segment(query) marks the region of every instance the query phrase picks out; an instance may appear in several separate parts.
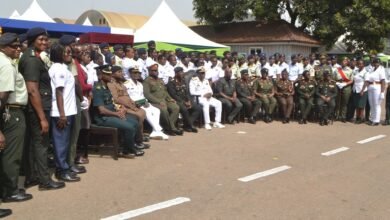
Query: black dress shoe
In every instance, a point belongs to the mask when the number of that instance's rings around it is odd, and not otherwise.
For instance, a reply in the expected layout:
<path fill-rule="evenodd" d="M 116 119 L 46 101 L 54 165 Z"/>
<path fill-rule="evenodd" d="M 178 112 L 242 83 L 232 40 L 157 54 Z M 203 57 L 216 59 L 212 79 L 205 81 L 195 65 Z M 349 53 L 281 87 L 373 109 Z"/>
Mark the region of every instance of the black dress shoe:
<path fill-rule="evenodd" d="M 128 153 L 121 153 L 123 152 L 119 153 L 119 157 L 127 159 L 134 159 L 135 157 L 135 155 Z"/>
<path fill-rule="evenodd" d="M 256 124 L 256 120 L 252 117 L 251 116 L 248 120 L 248 122 L 252 124 Z"/>
<path fill-rule="evenodd" d="M 181 130 L 173 130 L 173 132 L 177 135 L 182 136 L 183 135 L 183 131 Z"/>
<path fill-rule="evenodd" d="M 136 144 L 134 145 L 136 149 L 140 150 L 147 149 L 148 149 L 152 146 L 150 144 L 140 143 L 141 144 Z"/>
<path fill-rule="evenodd" d="M 185 127 L 183 130 L 186 132 L 192 132 L 192 128 L 190 127 Z"/>
<path fill-rule="evenodd" d="M 299 122 L 299 124 L 304 124 L 304 120 L 302 119 L 300 119 Z"/>
<path fill-rule="evenodd" d="M 150 140 L 151 139 L 147 136 L 143 136 L 143 142 L 149 142 Z"/>
<path fill-rule="evenodd" d="M 72 172 L 78 174 L 86 173 L 87 172 L 85 168 L 86 167 L 81 166 L 77 166 L 75 165 L 73 166 L 72 166 L 68 169 Z"/>
<path fill-rule="evenodd" d="M 58 178 L 57 176 L 58 180 L 60 180 L 66 182 L 76 182 L 80 181 L 80 177 L 72 175 L 70 172 L 64 172 L 60 174 L 59 174 Z"/>
<path fill-rule="evenodd" d="M 135 149 L 133 151 L 132 149 L 130 153 L 135 155 L 137 157 L 143 156 L 145 153 L 144 151 Z"/>
<path fill-rule="evenodd" d="M 10 209 L 0 209 L 0 218 L 3 218 L 12 214 L 12 210 Z"/>
<path fill-rule="evenodd" d="M 48 180 L 50 181 L 44 184 L 39 184 L 39 190 L 43 191 L 46 190 L 53 190 L 60 189 L 65 187 L 65 183 L 63 182 L 56 182 L 52 180 Z"/>
<path fill-rule="evenodd" d="M 20 202 L 29 200 L 33 198 L 33 196 L 31 194 L 23 193 L 19 191 L 16 195 L 10 196 L 3 198 L 3 202 L 5 203 L 14 202 Z"/>
<path fill-rule="evenodd" d="M 191 128 L 191 129 L 193 133 L 198 133 L 198 130 L 194 127 Z"/>
<path fill-rule="evenodd" d="M 164 133 L 170 136 L 176 136 L 176 133 L 174 131 L 170 130 L 166 130 Z"/>
<path fill-rule="evenodd" d="M 303 120 L 304 124 L 307 124 L 307 120 L 305 119 Z"/>
<path fill-rule="evenodd" d="M 26 188 L 29 188 L 35 186 L 39 184 L 39 181 L 36 179 L 32 180 L 26 180 L 24 184 L 25 189 Z"/>

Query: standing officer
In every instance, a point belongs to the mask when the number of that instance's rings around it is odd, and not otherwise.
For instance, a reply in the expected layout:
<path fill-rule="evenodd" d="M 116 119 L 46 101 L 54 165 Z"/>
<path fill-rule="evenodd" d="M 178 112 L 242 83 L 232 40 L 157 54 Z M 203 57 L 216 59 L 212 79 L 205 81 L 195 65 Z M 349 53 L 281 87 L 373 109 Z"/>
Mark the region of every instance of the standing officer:
<path fill-rule="evenodd" d="M 126 158 L 134 158 L 134 156 L 143 156 L 144 152 L 141 150 L 136 149 L 134 140 L 138 128 L 138 124 L 136 120 L 126 114 L 126 109 L 122 108 L 118 110 L 116 110 L 113 102 L 113 98 L 106 84 L 111 81 L 111 77 L 112 71 L 110 66 L 102 70 L 101 80 L 94 85 L 93 94 L 93 105 L 97 110 L 98 114 L 95 115 L 95 120 L 97 125 L 102 126 L 114 127 L 120 129 L 124 134 L 124 146 L 122 152 L 119 156 Z"/>
<path fill-rule="evenodd" d="M 275 92 L 274 91 L 274 87 L 273 83 L 268 77 L 268 69 L 262 69 L 261 72 L 261 78 L 255 80 L 253 84 L 253 89 L 256 96 L 258 97 L 262 104 L 265 110 L 266 115 L 265 116 L 264 120 L 267 124 L 268 123 L 272 122 L 272 118 L 271 116 L 276 106 L 276 100 L 274 96 Z"/>
<path fill-rule="evenodd" d="M 152 104 L 156 107 L 160 109 L 161 113 L 160 115 L 161 119 L 165 125 L 167 135 L 173 135 L 171 136 L 178 135 L 183 135 L 183 131 L 176 128 L 176 122 L 178 118 L 180 109 L 175 100 L 171 97 L 169 95 L 163 81 L 158 78 L 158 63 L 154 63 L 149 66 L 149 76 L 144 80 L 143 84 L 144 94 L 146 99 Z"/>
<path fill-rule="evenodd" d="M 226 113 L 228 114 L 227 121 L 229 124 L 233 124 L 234 119 L 236 116 L 240 111 L 243 105 L 237 97 L 236 86 L 235 81 L 231 80 L 232 71 L 227 67 L 224 71 L 224 77 L 219 79 L 216 85 L 217 94 L 218 98 L 222 103 Z"/>
<path fill-rule="evenodd" d="M 252 87 L 250 83 L 249 74 L 247 69 L 243 69 L 245 70 L 241 70 L 240 74 L 241 76 L 241 80 L 236 83 L 237 90 L 237 94 L 239 99 L 245 108 L 249 123 L 254 124 L 256 123 L 256 119 L 257 113 L 258 113 L 261 106 L 261 103 L 259 99 L 256 99 L 255 95 L 252 89 Z"/>
<path fill-rule="evenodd" d="M 337 83 L 336 84 L 338 88 L 338 95 L 336 105 L 336 110 L 335 114 L 338 119 L 345 123 L 346 121 L 347 107 L 352 91 L 353 76 L 353 72 L 351 68 L 349 66 L 349 60 L 346 56 L 342 62 L 342 66 L 338 68 L 336 64 L 335 66 L 334 77 Z"/>
<path fill-rule="evenodd" d="M 50 117 L 50 112 L 52 104 L 52 92 L 49 73 L 40 57 L 40 53 L 46 50 L 48 46 L 48 35 L 45 29 L 37 27 L 39 28 L 32 28 L 27 32 L 28 48 L 19 61 L 19 71 L 23 76 L 25 80 L 29 97 L 28 114 L 28 120 L 27 125 L 29 130 L 31 143 L 27 150 L 31 154 L 30 163 L 31 176 L 27 176 L 26 183 L 30 182 L 38 178 L 40 188 L 46 190 L 63 188 L 66 185 L 62 182 L 55 182 L 51 179 L 47 162 L 48 154 L 48 149 L 50 145 L 49 131 Z"/>
<path fill-rule="evenodd" d="M 301 118 L 299 122 L 299 124 L 306 124 L 307 122 L 307 117 L 310 112 L 313 105 L 314 96 L 316 88 L 316 84 L 315 81 L 310 79 L 310 75 L 311 75 L 309 70 L 305 70 L 302 75 L 303 75 L 303 79 L 299 81 L 297 88 L 296 86 L 299 102 L 299 106 L 301 113 Z"/>
<path fill-rule="evenodd" d="M 194 121 L 199 118 L 201 113 L 202 109 L 200 105 L 192 102 L 188 87 L 185 82 L 183 68 L 181 67 L 177 67 L 173 70 L 175 71 L 175 75 L 174 79 L 170 80 L 167 85 L 167 89 L 170 96 L 175 99 L 177 104 L 180 108 L 180 112 L 183 118 L 184 124 L 184 130 L 188 132 L 192 132 L 197 133 L 197 129 L 193 125 Z"/>
<path fill-rule="evenodd" d="M 0 197 L 2 197 L 4 202 L 17 202 L 32 199 L 32 194 L 26 194 L 18 189 L 18 181 L 24 145 L 24 139 L 26 128 L 24 110 L 27 104 L 28 98 L 24 79 L 17 69 L 17 65 L 13 60 L 19 57 L 21 50 L 21 46 L 17 34 L 11 33 L 5 33 L 0 38 L 0 107 L 2 118 L 0 123 L 5 139 L 2 148 L 6 148 L 2 151 L 0 149 Z"/>
<path fill-rule="evenodd" d="M 335 99 L 337 95 L 337 86 L 335 81 L 331 80 L 329 71 L 324 71 L 323 80 L 318 83 L 316 90 L 316 94 L 319 98 L 317 100 L 317 105 L 319 109 L 320 120 L 320 124 L 321 126 L 326 125 L 328 125 L 328 120 L 329 116 L 333 113 L 335 106 Z"/>
<path fill-rule="evenodd" d="M 328 71 L 330 75 L 332 73 L 333 73 L 332 67 L 328 65 L 327 60 L 327 56 L 324 54 L 320 56 L 319 74 L 319 75 L 318 79 L 319 77 L 322 81 L 322 77 L 323 77 L 325 71 Z M 333 76 L 328 76 L 331 77 Z"/>

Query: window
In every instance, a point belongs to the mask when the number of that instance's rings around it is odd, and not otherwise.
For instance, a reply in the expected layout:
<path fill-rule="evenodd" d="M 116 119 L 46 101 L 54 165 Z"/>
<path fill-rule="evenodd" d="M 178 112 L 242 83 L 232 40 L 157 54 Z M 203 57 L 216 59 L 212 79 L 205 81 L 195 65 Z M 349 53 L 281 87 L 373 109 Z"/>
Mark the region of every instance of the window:
<path fill-rule="evenodd" d="M 248 52 L 249 52 L 250 55 L 256 55 L 254 54 L 261 55 L 259 54 L 263 53 L 263 48 L 261 47 L 250 47 Z"/>

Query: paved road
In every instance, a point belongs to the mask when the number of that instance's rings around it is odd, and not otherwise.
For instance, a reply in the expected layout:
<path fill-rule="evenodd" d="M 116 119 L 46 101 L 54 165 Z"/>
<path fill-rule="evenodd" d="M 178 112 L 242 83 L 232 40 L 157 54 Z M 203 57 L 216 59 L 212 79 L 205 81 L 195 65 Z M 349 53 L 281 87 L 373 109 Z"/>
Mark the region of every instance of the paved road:
<path fill-rule="evenodd" d="M 389 219 L 390 211 L 390 127 L 346 124 L 335 122 L 332 126 L 321 127 L 317 124 L 299 125 L 295 122 L 284 126 L 279 121 L 268 125 L 261 122 L 256 125 L 242 123 L 222 129 L 215 129 L 208 131 L 201 129 L 199 134 L 187 134 L 183 137 L 174 137 L 167 141 L 152 141 L 152 149 L 148 150 L 146 156 L 132 160 L 122 159 L 115 161 L 108 157 L 91 156 L 87 174 L 82 174 L 82 182 L 70 184 L 63 190 L 50 192 L 38 192 L 37 187 L 27 190 L 35 196 L 32 201 L 16 204 L 2 204 L 2 207 L 11 207 L 15 214 L 8 219 L 100 219 L 135 210 L 132 214 L 140 214 L 139 219 L 258 219 Z M 247 182 L 242 182 L 237 179 L 282 166 L 292 167 L 286 170 Z M 147 206 L 182 197 L 187 198 L 168 208 L 159 209 L 163 204 L 151 207 Z M 321 154 L 342 147 L 348 150 L 326 157 Z M 356 142 L 378 135 L 387 136 L 364 144 Z M 145 211 L 144 206 L 153 212 L 141 215 Z"/>

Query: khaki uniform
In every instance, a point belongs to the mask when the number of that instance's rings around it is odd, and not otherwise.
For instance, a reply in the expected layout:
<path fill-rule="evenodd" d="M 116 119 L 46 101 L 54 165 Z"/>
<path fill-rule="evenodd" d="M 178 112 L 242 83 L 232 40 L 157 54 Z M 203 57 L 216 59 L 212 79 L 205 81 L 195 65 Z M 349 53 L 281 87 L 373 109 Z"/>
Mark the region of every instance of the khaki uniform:
<path fill-rule="evenodd" d="M 275 83 L 276 91 L 276 96 L 283 113 L 283 117 L 286 119 L 289 119 L 294 106 L 294 100 L 293 95 L 294 93 L 293 82 L 289 80 L 284 80 L 280 79 Z"/>
<path fill-rule="evenodd" d="M 299 106 L 303 120 L 306 120 L 308 115 L 310 112 L 313 106 L 314 96 L 316 89 L 316 84 L 314 80 L 309 80 L 307 81 L 303 79 L 301 80 L 300 80 L 296 89 L 297 95 L 298 93 Z"/>
<path fill-rule="evenodd" d="M 169 95 L 163 81 L 160 79 L 155 79 L 152 77 L 147 77 L 143 83 L 144 95 L 147 100 L 156 107 L 160 109 L 161 113 L 160 116 L 162 122 L 167 130 L 176 130 L 176 122 L 178 118 L 180 110 L 179 106 L 178 106 L 173 98 L 169 96 Z"/>
<path fill-rule="evenodd" d="M 143 134 L 144 126 L 143 126 L 146 115 L 145 111 L 142 109 L 137 107 L 135 103 L 129 96 L 127 89 L 123 83 L 113 82 L 109 82 L 111 83 L 107 83 L 107 86 L 110 91 L 112 95 L 114 104 L 117 110 L 123 107 L 126 109 L 127 113 L 136 117 L 138 121 L 138 135 L 136 135 L 136 142 L 138 143 L 142 143 L 143 141 Z"/>
<path fill-rule="evenodd" d="M 26 125 L 24 109 L 26 107 L 28 99 L 27 90 L 23 76 L 18 72 L 16 63 L 3 53 L 0 51 L 0 92 L 9 93 L 8 99 L 6 103 L 2 103 L 2 107 L 3 111 L 0 125 L 6 141 L 4 150 L 0 152 L 0 197 L 6 197 L 14 195 L 18 193 L 18 179 L 20 171 L 23 152 L 26 129 Z"/>

